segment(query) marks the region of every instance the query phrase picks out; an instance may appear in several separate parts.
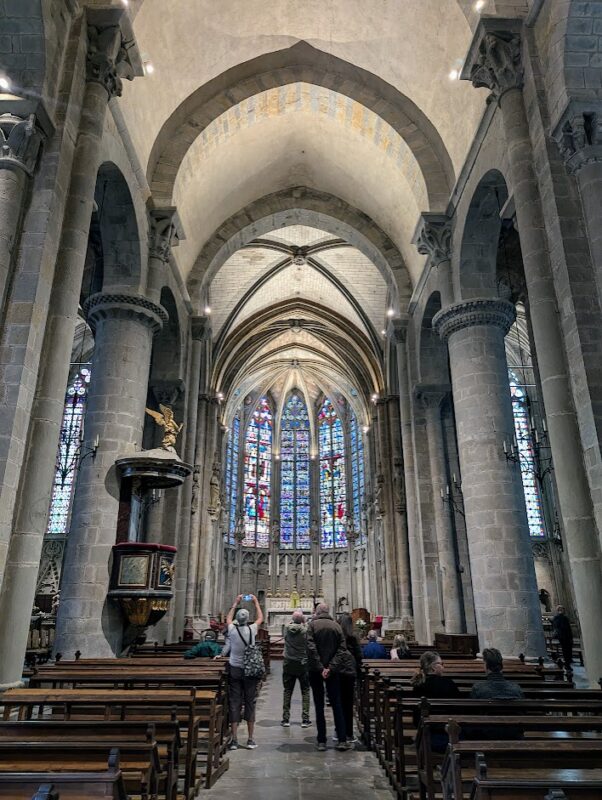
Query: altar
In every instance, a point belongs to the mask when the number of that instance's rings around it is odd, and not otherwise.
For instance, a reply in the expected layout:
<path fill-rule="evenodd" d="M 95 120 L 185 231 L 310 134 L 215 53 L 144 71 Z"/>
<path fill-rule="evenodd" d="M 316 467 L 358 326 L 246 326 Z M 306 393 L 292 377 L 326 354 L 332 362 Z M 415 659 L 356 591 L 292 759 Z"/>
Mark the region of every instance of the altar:
<path fill-rule="evenodd" d="M 317 603 L 323 602 L 323 596 L 301 596 L 297 592 L 293 592 L 289 595 L 267 595 L 265 601 L 265 607 L 267 623 L 269 630 L 272 635 L 281 635 L 283 631 L 283 626 L 290 622 L 292 614 L 296 611 L 301 611 L 307 618 L 313 614 L 314 606 Z"/>

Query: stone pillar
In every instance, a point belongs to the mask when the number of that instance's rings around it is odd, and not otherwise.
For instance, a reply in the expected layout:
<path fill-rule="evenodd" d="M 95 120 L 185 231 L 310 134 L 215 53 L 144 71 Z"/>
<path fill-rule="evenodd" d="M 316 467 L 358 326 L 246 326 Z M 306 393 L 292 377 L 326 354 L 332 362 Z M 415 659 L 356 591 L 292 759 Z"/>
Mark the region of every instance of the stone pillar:
<path fill-rule="evenodd" d="M 350 611 L 357 607 L 357 582 L 355 572 L 355 549 L 359 535 L 359 531 L 350 526 L 346 532 L 347 536 L 348 561 L 349 575 L 349 586 L 350 590 L 349 595 L 349 603 Z"/>
<path fill-rule="evenodd" d="M 412 242 L 416 246 L 419 253 L 428 256 L 426 268 L 435 268 L 437 272 L 437 284 L 441 297 L 441 303 L 442 307 L 452 304 L 454 300 L 451 265 L 451 250 L 452 234 L 450 218 L 444 214 L 428 212 L 423 212 L 418 223 Z"/>
<path fill-rule="evenodd" d="M 506 138 L 529 302 L 530 315 L 558 491 L 558 503 L 562 517 L 589 680 L 593 686 L 602 674 L 602 640 L 599 635 L 599 622 L 602 617 L 602 590 L 600 548 L 601 531 L 597 530 L 580 443 L 580 433 L 573 404 L 563 341 L 559 323 L 554 283 L 545 234 L 545 227 L 535 171 L 534 160 L 522 90 L 523 80 L 520 43 L 520 22 L 486 17 L 479 23 L 462 75 L 476 86 L 489 88 L 499 104 Z"/>
<path fill-rule="evenodd" d="M 399 392 L 400 421 L 408 533 L 408 547 L 410 588 L 410 615 L 413 619 L 415 632 L 418 641 L 427 641 L 423 599 L 422 561 L 420 553 L 418 513 L 417 509 L 414 455 L 412 444 L 412 422 L 406 344 L 408 319 L 405 317 L 393 319 L 390 324 L 388 334 L 395 345 L 396 350 Z"/>
<path fill-rule="evenodd" d="M 380 528 L 383 541 L 383 561 L 381 565 L 385 602 L 385 614 L 397 620 L 400 614 L 399 605 L 399 594 L 400 582 L 397 570 L 395 531 L 393 510 L 391 442 L 388 427 L 387 405 L 391 398 L 380 398 L 376 401 L 378 438 L 379 475 L 377 477 L 377 486 L 378 506 L 380 510 L 381 522 Z"/>
<path fill-rule="evenodd" d="M 433 494 L 434 514 L 442 589 L 445 631 L 449 633 L 459 633 L 464 632 L 460 582 L 457 563 L 455 534 L 451 516 L 451 508 L 440 500 L 445 494 L 449 482 L 441 418 L 441 404 L 449 392 L 449 387 L 430 385 L 421 385 L 416 388 L 417 399 L 425 410 L 427 435 Z"/>
<path fill-rule="evenodd" d="M 110 657 L 120 653 L 123 627 L 119 609 L 106 599 L 112 547 L 115 543 L 121 481 L 114 465 L 117 458 L 137 452 L 141 449 L 153 335 L 160 330 L 167 317 L 164 309 L 139 296 L 99 293 L 90 297 L 86 304 L 88 320 L 95 334 L 95 347 L 91 371 L 92 375 L 86 408 L 84 453 L 97 440 L 99 444 L 96 454 L 81 461 L 63 570 L 55 649 L 69 659 L 79 649 L 85 657 Z"/>
<path fill-rule="evenodd" d="M 0 316 L 1 318 L 9 282 L 14 254 L 19 242 L 19 229 L 25 203 L 27 187 L 36 165 L 43 137 L 43 133 L 35 114 L 31 114 L 24 118 L 12 113 L 2 113 L 0 117 Z"/>
<path fill-rule="evenodd" d="M 503 440 L 512 441 L 514 427 L 504 340 L 516 314 L 513 305 L 500 299 L 476 299 L 455 304 L 439 312 L 433 320 L 434 329 L 448 342 L 461 469 L 477 623 L 480 647 L 494 646 L 506 655 L 544 656 L 546 651 L 526 513 L 524 494 L 519 466 L 507 461 L 503 449 Z"/>
<path fill-rule="evenodd" d="M 170 259 L 172 248 L 178 245 L 180 240 L 185 238 L 182 232 L 180 221 L 175 207 L 165 207 L 163 208 L 153 208 L 149 213 L 150 220 L 149 229 L 149 251 L 147 285 L 146 296 L 154 302 L 160 302 L 161 289 L 167 281 L 166 267 Z"/>
<path fill-rule="evenodd" d="M 23 478 L 4 572 L 9 582 L 4 581 L 0 598 L 0 631 L 4 641 L 11 641 L 11 648 L 2 648 L 0 655 L 0 686 L 20 680 L 44 534 L 46 529 L 69 367 L 82 281 L 106 109 L 109 99 L 121 93 L 121 77 L 132 79 L 134 72 L 130 58 L 134 56 L 135 46 L 124 47 L 119 23 L 123 9 L 87 10 L 89 22 L 86 83 L 61 240 L 51 298 L 35 399 L 32 406 L 27 454 L 22 472 Z"/>
<path fill-rule="evenodd" d="M 191 622 L 195 614 L 195 607 L 197 594 L 198 566 L 200 547 L 201 525 L 204 510 L 203 501 L 204 470 L 206 455 L 206 444 L 210 396 L 202 393 L 198 398 L 198 405 L 196 435 L 195 476 L 196 484 L 193 502 L 191 506 L 190 538 L 188 552 L 188 563 L 185 608 L 185 617 Z"/>

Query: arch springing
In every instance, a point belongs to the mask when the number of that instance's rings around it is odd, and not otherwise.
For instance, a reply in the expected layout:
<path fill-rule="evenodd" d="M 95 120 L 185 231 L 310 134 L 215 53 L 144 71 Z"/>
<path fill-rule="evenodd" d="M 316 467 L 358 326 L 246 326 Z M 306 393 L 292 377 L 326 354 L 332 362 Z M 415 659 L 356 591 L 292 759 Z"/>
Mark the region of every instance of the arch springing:
<path fill-rule="evenodd" d="M 321 407 L 318 417 L 319 431 L 321 539 L 323 548 L 342 547 L 347 546 L 345 523 L 347 504 L 346 481 L 346 468 L 344 450 L 344 438 L 342 422 L 331 401 L 327 398 Z"/>
<path fill-rule="evenodd" d="M 244 467 L 244 534 L 243 547 L 269 547 L 271 484 L 272 435 L 273 431 L 273 415 L 267 398 L 263 397 L 254 412 L 246 433 L 245 442 Z"/>

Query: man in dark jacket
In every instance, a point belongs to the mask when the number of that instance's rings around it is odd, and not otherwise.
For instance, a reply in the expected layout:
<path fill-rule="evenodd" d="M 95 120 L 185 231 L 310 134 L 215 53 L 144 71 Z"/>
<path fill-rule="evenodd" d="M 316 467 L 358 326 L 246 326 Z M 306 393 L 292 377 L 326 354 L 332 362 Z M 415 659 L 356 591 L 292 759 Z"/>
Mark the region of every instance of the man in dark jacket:
<path fill-rule="evenodd" d="M 503 659 L 500 651 L 494 648 L 487 648 L 483 650 L 482 655 L 487 674 L 485 679 L 474 684 L 471 690 L 471 697 L 478 699 L 494 699 L 499 700 L 510 699 L 523 699 L 523 694 L 521 688 L 517 683 L 507 680 L 503 674 Z"/>
<path fill-rule="evenodd" d="M 304 615 L 301 611 L 294 611 L 291 622 L 286 626 L 284 641 L 283 684 L 284 689 L 283 700 L 283 715 L 281 725 L 285 727 L 290 727 L 290 709 L 292 696 L 296 681 L 299 680 L 302 694 L 302 727 L 309 727 L 311 723 L 309 717 L 309 694 L 310 688 L 308 670 L 307 639 L 307 628 Z"/>
<path fill-rule="evenodd" d="M 324 684 L 326 688 L 333 713 L 338 744 L 336 750 L 350 750 L 353 746 L 346 741 L 346 731 L 341 698 L 339 669 L 347 651 L 345 640 L 341 627 L 332 618 L 329 613 L 329 607 L 325 604 L 319 604 L 313 619 L 308 626 L 307 644 L 309 661 L 309 679 L 313 694 L 316 717 L 318 750 L 322 751 L 326 750 L 327 735 L 324 711 Z"/>
<path fill-rule="evenodd" d="M 557 612 L 552 619 L 552 625 L 554 633 L 559 642 L 560 646 L 562 650 L 565 667 L 568 668 L 572 663 L 573 635 L 570 621 L 566 614 L 563 606 L 557 606 Z"/>

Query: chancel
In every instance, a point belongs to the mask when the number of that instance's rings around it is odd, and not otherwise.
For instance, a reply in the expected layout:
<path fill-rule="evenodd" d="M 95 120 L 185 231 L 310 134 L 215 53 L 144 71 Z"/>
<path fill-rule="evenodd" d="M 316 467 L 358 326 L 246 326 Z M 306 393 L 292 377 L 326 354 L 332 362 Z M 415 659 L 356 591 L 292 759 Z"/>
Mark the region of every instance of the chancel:
<path fill-rule="evenodd" d="M 210 638 L 220 650 L 241 609 L 261 622 L 245 647 L 261 647 L 274 666 L 259 691 L 254 739 L 262 746 L 261 714 L 272 708 L 289 627 L 329 616 L 349 649 L 367 634 L 415 662 L 435 647 L 414 687 L 430 685 L 448 656 L 461 695 L 472 672 L 486 672 L 476 652 L 495 650 L 524 692 L 524 702 L 545 702 L 520 682 L 555 679 L 575 691 L 594 692 L 602 674 L 602 3 L 559 0 L 346 0 L 270 3 L 260 0 L 5 0 L 0 3 L 0 690 L 24 715 L 44 686 L 43 669 L 98 669 L 97 683 L 60 678 L 64 691 L 137 690 L 119 682 L 124 658 L 144 675 L 143 658 L 163 657 L 164 682 L 151 683 L 166 692 L 198 691 L 207 723 L 202 779 L 193 771 L 193 745 L 185 730 L 186 766 L 165 768 L 157 782 L 171 798 L 237 778 L 239 752 L 227 773 L 227 719 L 224 661 L 204 662 L 196 685 L 183 652 Z M 384 774 L 400 797 L 433 796 L 432 765 L 415 705 L 395 692 L 410 680 L 400 656 L 387 665 L 364 662 L 361 688 L 341 681 L 356 701 L 362 739 L 381 759 L 366 754 L 365 790 Z M 410 760 L 387 719 L 419 728 Z M 118 760 L 88 758 L 111 785 Z M 502 756 L 480 749 L 492 777 Z M 463 738 L 450 736 L 457 764 L 464 763 Z M 170 721 L 157 697 L 151 722 Z M 0 799 L 3 795 L 4 746 L 0 727 Z M 550 777 L 540 795 L 563 788 Z M 91 694 L 81 714 L 94 714 Z M 597 702 L 589 693 L 572 701 Z"/>

